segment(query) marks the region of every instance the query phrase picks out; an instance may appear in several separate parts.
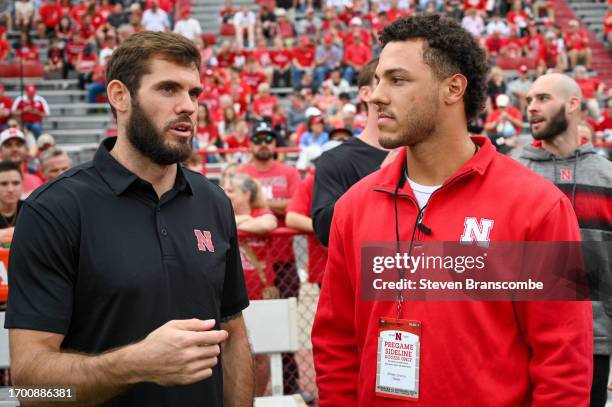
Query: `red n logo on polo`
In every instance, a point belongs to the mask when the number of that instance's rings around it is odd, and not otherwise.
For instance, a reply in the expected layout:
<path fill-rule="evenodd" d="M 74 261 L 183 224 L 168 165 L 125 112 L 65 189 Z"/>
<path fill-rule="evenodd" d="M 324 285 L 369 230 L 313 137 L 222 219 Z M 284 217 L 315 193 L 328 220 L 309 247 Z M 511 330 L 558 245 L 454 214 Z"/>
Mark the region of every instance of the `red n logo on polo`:
<path fill-rule="evenodd" d="M 205 251 L 214 252 L 215 250 L 212 241 L 212 237 L 210 231 L 201 231 L 196 229 L 194 232 L 197 239 L 198 247 L 199 250 L 205 252 Z"/>
<path fill-rule="evenodd" d="M 395 335 L 395 340 L 401 341 L 402 339 L 402 333 L 400 332 L 396 332 Z"/>

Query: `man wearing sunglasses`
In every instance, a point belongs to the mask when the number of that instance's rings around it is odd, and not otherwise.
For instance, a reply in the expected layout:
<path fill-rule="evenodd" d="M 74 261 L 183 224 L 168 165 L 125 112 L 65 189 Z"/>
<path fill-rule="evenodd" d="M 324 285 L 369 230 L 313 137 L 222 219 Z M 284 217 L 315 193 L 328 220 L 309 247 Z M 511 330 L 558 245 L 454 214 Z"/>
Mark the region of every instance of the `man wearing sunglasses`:
<path fill-rule="evenodd" d="M 277 145 L 277 132 L 266 122 L 261 122 L 255 125 L 249 141 L 249 150 L 252 156 L 251 161 L 238 169 L 237 173 L 244 173 L 260 182 L 270 210 L 277 216 L 279 227 L 284 227 L 286 209 L 300 182 L 298 171 L 293 167 L 278 161 L 274 156 L 274 150 Z M 275 286 L 278 287 L 282 298 L 298 297 L 300 285 L 296 266 L 291 237 L 277 237 L 270 240 L 271 247 L 268 261 L 272 264 L 275 275 Z M 294 394 L 299 392 L 297 364 L 292 354 L 283 354 L 284 388 L 284 394 Z"/>

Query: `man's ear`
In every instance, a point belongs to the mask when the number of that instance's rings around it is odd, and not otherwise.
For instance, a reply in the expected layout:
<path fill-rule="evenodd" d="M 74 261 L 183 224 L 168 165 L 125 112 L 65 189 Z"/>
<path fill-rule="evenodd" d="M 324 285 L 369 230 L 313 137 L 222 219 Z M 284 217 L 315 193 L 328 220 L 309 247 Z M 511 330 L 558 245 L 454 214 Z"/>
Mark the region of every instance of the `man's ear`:
<path fill-rule="evenodd" d="M 128 89 L 121 81 L 117 80 L 112 80 L 107 86 L 107 95 L 109 102 L 114 108 L 117 112 L 121 112 L 123 113 L 127 112 L 131 103 L 131 96 Z"/>
<path fill-rule="evenodd" d="M 581 99 L 575 96 L 573 96 L 568 99 L 566 108 L 566 112 L 569 114 L 579 114 L 581 110 Z"/>
<path fill-rule="evenodd" d="M 444 101 L 447 105 L 451 105 L 462 101 L 468 84 L 467 80 L 464 75 L 460 74 L 455 74 L 448 78 L 444 82 L 443 91 L 443 95 Z"/>

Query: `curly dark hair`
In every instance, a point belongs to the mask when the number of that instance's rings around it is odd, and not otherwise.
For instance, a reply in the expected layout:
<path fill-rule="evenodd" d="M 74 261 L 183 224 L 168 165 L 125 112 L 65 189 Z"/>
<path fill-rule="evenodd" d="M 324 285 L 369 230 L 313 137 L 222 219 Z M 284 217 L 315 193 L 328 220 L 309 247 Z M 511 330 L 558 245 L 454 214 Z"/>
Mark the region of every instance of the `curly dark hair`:
<path fill-rule="evenodd" d="M 468 120 L 478 116 L 484 107 L 486 99 L 486 80 L 488 73 L 488 69 L 485 52 L 476 42 L 470 33 L 465 30 L 453 19 L 435 14 L 425 14 L 411 17 L 400 18 L 384 28 L 380 36 L 380 41 L 383 48 L 390 42 L 394 42 L 420 39 L 424 41 L 423 52 L 423 60 L 432 70 L 438 80 L 442 80 L 454 74 L 459 73 L 466 77 L 468 83 L 464 98 L 465 113 Z"/>

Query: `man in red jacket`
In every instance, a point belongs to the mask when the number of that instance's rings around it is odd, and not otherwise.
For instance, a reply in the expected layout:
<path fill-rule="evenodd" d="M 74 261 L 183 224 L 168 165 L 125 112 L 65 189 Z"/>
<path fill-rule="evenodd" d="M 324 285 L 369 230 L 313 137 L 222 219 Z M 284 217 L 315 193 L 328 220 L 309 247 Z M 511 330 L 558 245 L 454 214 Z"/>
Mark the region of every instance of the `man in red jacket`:
<path fill-rule="evenodd" d="M 362 269 L 364 243 L 387 241 L 395 245 L 401 241 L 414 243 L 461 242 L 467 249 L 502 241 L 579 241 L 578 223 L 567 198 L 550 183 L 497 152 L 487 138 L 468 136 L 467 122 L 481 111 L 485 101 L 486 65 L 484 51 L 456 21 L 437 15 L 424 15 L 398 20 L 384 29 L 381 36 L 382 50 L 376 72 L 378 83 L 369 101 L 377 106 L 381 146 L 391 149 L 403 146 L 394 162 L 358 182 L 337 201 L 331 228 L 328 261 L 312 335 L 320 407 L 337 406 L 494 406 L 499 407 L 588 406 L 592 368 L 592 319 L 590 302 L 498 301 L 417 301 L 411 290 L 401 290 L 394 301 L 367 301 Z M 407 356 L 411 359 L 394 363 L 393 355 Z"/>

